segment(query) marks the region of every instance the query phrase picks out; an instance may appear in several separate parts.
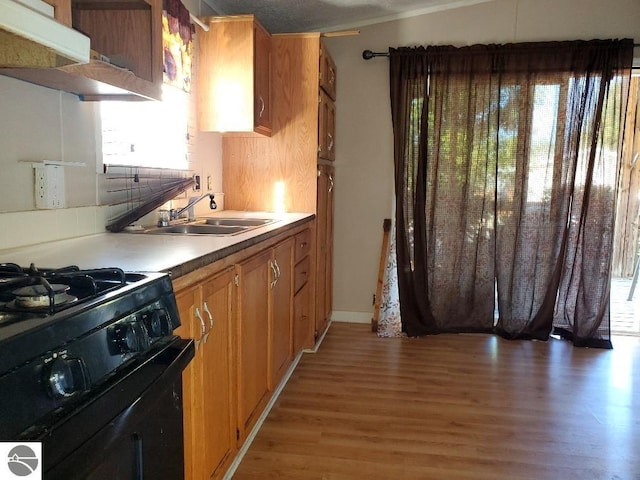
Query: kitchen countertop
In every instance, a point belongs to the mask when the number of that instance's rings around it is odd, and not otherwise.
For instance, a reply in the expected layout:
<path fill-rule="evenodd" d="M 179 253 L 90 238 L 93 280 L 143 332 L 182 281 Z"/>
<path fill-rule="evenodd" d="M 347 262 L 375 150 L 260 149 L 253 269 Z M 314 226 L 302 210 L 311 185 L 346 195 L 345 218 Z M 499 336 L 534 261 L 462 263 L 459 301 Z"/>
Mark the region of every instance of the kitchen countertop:
<path fill-rule="evenodd" d="M 292 213 L 278 214 L 258 212 L 223 211 L 206 217 L 261 218 L 276 218 L 278 221 L 234 235 L 223 236 L 174 234 L 152 234 L 137 232 L 104 233 L 82 237 L 61 240 L 4 250 L 0 250 L 0 263 L 12 262 L 25 267 L 32 263 L 41 268 L 59 268 L 70 265 L 76 265 L 82 269 L 118 267 L 126 271 L 143 272 L 171 272 L 175 278 L 265 240 L 282 232 L 283 227 L 291 228 L 304 223 L 313 218 L 313 214 L 303 213 Z"/>

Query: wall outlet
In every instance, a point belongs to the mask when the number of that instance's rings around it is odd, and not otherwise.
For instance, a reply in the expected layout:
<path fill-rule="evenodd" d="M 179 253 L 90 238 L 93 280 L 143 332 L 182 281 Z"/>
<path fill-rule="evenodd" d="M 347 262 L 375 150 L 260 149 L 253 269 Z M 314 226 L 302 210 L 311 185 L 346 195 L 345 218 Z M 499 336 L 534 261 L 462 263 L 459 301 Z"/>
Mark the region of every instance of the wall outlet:
<path fill-rule="evenodd" d="M 35 176 L 35 192 L 36 208 L 46 208 L 47 187 L 46 180 L 44 165 L 42 166 L 38 166 L 34 168 Z"/>
<path fill-rule="evenodd" d="M 66 207 L 65 191 L 64 170 L 62 166 L 58 165 L 53 165 L 45 164 L 34 167 L 35 173 L 35 193 L 36 207 L 40 209 L 53 209 L 62 208 Z"/>

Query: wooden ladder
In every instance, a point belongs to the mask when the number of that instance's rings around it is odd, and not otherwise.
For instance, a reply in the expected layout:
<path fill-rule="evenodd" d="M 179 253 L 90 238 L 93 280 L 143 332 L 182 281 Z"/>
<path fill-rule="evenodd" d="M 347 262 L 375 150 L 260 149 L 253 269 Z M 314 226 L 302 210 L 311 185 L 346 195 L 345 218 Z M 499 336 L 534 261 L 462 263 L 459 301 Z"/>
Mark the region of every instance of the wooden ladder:
<path fill-rule="evenodd" d="M 384 219 L 383 224 L 383 238 L 380 257 L 377 286 L 374 298 L 374 309 L 373 316 L 371 323 L 372 332 L 377 332 L 382 291 L 384 277 L 384 273 L 387 257 L 389 241 L 389 235 L 391 228 L 391 219 Z"/>

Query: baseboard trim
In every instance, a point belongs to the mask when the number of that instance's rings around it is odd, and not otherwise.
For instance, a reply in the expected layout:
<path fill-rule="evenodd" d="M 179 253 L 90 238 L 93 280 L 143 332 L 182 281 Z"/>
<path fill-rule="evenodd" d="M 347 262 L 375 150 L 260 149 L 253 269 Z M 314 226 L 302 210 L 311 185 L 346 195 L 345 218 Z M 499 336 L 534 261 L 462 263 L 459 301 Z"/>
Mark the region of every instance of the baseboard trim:
<path fill-rule="evenodd" d="M 333 311 L 331 317 L 333 322 L 352 323 L 365 323 L 370 324 L 372 319 L 373 314 L 369 312 L 338 311 Z"/>

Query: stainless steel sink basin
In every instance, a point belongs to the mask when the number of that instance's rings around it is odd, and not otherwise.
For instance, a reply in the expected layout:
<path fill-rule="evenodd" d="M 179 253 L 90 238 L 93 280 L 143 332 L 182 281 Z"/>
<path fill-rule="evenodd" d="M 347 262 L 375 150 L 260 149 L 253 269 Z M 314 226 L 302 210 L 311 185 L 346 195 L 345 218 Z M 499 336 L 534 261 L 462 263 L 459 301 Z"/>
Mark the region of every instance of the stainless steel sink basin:
<path fill-rule="evenodd" d="M 221 218 L 204 218 L 198 219 L 194 222 L 154 228 L 145 231 L 145 233 L 156 234 L 178 234 L 224 236 L 233 235 L 241 233 L 261 227 L 277 221 L 277 219 L 265 218 L 237 218 L 223 217 Z"/>
<path fill-rule="evenodd" d="M 182 225 L 179 225 L 167 227 L 161 227 L 148 231 L 148 233 L 167 234 L 197 234 L 220 235 L 233 235 L 244 231 L 249 227 L 243 226 L 229 226 L 217 225 L 195 224 L 186 224 Z"/>
<path fill-rule="evenodd" d="M 238 226 L 253 227 L 266 225 L 275 221 L 275 219 L 263 218 L 209 218 L 204 222 L 208 225 L 225 226 Z"/>

